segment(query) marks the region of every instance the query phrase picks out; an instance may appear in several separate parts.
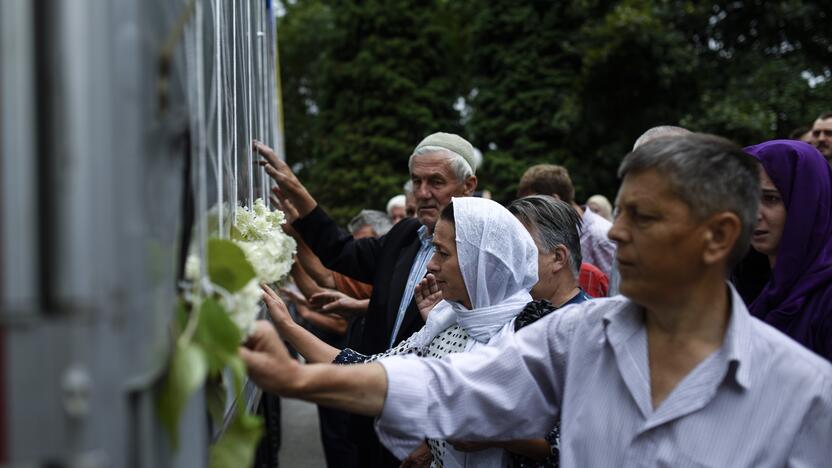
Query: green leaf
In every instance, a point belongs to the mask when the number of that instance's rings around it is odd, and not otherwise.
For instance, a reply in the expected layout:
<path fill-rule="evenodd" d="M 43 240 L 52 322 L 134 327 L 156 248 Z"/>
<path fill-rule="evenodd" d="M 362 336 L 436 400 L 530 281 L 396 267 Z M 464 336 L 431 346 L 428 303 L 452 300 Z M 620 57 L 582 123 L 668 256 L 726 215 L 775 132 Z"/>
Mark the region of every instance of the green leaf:
<path fill-rule="evenodd" d="M 184 299 L 180 298 L 177 303 L 175 313 L 176 335 L 177 337 L 183 332 L 187 325 L 188 317 L 188 307 Z"/>
<path fill-rule="evenodd" d="M 215 426 L 221 426 L 223 423 L 226 409 L 227 391 L 221 375 L 219 377 L 209 380 L 206 384 L 205 393 L 207 406 L 209 414 Z"/>
<path fill-rule="evenodd" d="M 194 341 L 202 346 L 206 355 L 208 366 L 208 371 L 211 375 L 215 375 L 222 371 L 230 359 L 236 356 L 242 339 L 242 335 L 238 327 L 230 318 L 220 303 L 213 299 L 208 298 L 201 304 L 199 319 L 194 336 Z"/>
<path fill-rule="evenodd" d="M 189 398 L 204 382 L 207 374 L 207 363 L 203 350 L 197 345 L 190 343 L 184 346 L 177 345 L 172 356 L 171 364 L 162 391 L 157 402 L 157 410 L 161 421 L 171 437 L 171 442 L 174 448 L 178 448 L 178 428 L 181 414 Z"/>
<path fill-rule="evenodd" d="M 212 282 L 233 293 L 241 289 L 252 279 L 256 276 L 255 271 L 247 260 L 243 251 L 231 241 L 222 239 L 213 238 L 208 240 L 207 253 L 207 264 L 208 274 Z"/>
<path fill-rule="evenodd" d="M 228 366 L 232 372 L 234 387 L 234 397 L 238 399 L 242 391 L 246 376 L 246 371 L 245 364 L 239 356 L 235 356 L 227 362 Z"/>
<path fill-rule="evenodd" d="M 263 427 L 262 418 L 247 414 L 240 411 L 220 439 L 210 448 L 210 455 L 209 468 L 234 468 L 248 466 L 252 466 L 255 450 L 261 438 Z"/>

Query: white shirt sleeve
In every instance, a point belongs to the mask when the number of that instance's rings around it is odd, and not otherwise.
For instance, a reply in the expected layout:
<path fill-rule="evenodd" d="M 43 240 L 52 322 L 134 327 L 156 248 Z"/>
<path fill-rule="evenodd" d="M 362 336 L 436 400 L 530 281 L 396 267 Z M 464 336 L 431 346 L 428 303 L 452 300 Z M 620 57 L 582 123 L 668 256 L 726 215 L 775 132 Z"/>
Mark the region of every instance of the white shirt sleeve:
<path fill-rule="evenodd" d="M 396 356 L 380 360 L 387 374 L 388 389 L 383 410 L 376 422 L 376 429 L 383 444 L 395 455 L 403 459 L 425 438 L 448 440 L 506 440 L 540 437 L 552 428 L 557 419 L 562 396 L 570 338 L 581 315 L 581 307 L 570 307 L 546 317 L 516 333 L 506 336 L 495 346 L 486 346 L 470 352 L 454 354 L 441 360 L 411 356 Z"/>

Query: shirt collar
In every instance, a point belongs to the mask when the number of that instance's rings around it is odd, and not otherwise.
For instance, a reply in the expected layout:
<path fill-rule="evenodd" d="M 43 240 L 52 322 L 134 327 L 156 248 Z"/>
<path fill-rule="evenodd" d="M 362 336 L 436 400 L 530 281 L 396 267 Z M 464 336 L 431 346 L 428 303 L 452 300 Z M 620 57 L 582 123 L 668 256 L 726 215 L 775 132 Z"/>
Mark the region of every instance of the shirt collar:
<path fill-rule="evenodd" d="M 723 358 L 727 367 L 725 377 L 730 378 L 740 386 L 747 389 L 751 383 L 752 348 L 751 337 L 752 319 L 742 299 L 731 284 L 727 283 L 731 300 L 731 313 L 721 348 L 717 351 Z M 617 299 L 624 302 L 616 307 L 612 307 L 604 314 L 603 319 L 604 332 L 606 341 L 615 347 L 624 342 L 644 326 L 643 308 L 630 300 L 626 299 Z"/>
<path fill-rule="evenodd" d="M 729 292 L 731 296 L 731 313 L 723 344 L 723 348 L 729 367 L 733 372 L 733 377 L 737 384 L 747 389 L 751 383 L 751 369 L 753 357 L 751 337 L 753 324 L 751 323 L 752 319 L 744 302 L 733 286 L 728 282 Z"/>
<path fill-rule="evenodd" d="M 417 234 L 419 239 L 423 246 L 427 243 L 431 243 L 433 239 L 433 234 L 428 232 L 427 226 L 423 225 L 417 230 Z"/>

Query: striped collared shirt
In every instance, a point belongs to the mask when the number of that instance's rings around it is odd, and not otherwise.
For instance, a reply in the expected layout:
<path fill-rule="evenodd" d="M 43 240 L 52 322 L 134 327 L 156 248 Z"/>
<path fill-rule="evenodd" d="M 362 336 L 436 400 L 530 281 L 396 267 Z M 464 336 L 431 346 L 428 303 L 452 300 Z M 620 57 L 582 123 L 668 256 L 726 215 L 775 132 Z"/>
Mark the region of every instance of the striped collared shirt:
<path fill-rule="evenodd" d="M 433 234 L 429 234 L 426 226 L 423 226 L 417 231 L 421 245 L 412 264 L 411 268 L 402 298 L 400 304 L 388 348 L 393 348 L 406 311 L 414 296 L 415 288 L 427 272 L 427 265 L 434 253 Z"/>
<path fill-rule="evenodd" d="M 384 409 L 376 424 L 381 440 L 398 456 L 406 456 L 423 437 L 457 440 L 508 440 L 541 437 L 561 418 L 560 466 L 577 467 L 637 466 L 652 467 L 740 467 L 829 466 L 832 459 L 832 365 L 770 326 L 750 316 L 739 295 L 731 288 L 732 311 L 722 346 L 683 378 L 657 409 L 652 407 L 647 341 L 643 309 L 622 296 L 567 307 L 506 338 L 499 345 L 438 360 L 395 357 L 381 360 L 389 380 Z"/>

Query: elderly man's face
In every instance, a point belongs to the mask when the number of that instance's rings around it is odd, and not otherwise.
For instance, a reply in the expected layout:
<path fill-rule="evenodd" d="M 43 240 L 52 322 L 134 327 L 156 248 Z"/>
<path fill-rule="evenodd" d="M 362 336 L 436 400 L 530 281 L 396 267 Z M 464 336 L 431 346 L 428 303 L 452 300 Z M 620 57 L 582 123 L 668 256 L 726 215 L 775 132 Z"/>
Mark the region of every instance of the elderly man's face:
<path fill-rule="evenodd" d="M 416 200 L 415 195 L 411 192 L 407 192 L 406 197 L 405 214 L 407 218 L 411 218 L 416 216 Z"/>
<path fill-rule="evenodd" d="M 406 211 L 405 206 L 393 206 L 390 211 L 390 217 L 393 224 L 397 223 L 406 217 Z"/>
<path fill-rule="evenodd" d="M 617 200 L 618 212 L 608 235 L 617 245 L 616 261 L 621 275 L 620 292 L 635 302 L 645 306 L 670 302 L 672 297 L 680 295 L 700 278 L 704 270 L 702 257 L 705 245 L 702 226 L 693 217 L 688 206 L 674 194 L 665 176 L 652 168 L 646 171 L 625 175 Z"/>
<path fill-rule="evenodd" d="M 476 178 L 472 176 L 467 181 L 458 181 L 451 167 L 449 156 L 442 153 L 431 153 L 415 157 L 412 162 L 411 177 L 416 204 L 416 216 L 422 224 L 426 226 L 432 232 L 441 211 L 451 200 L 455 196 L 470 196 L 476 187 Z"/>
<path fill-rule="evenodd" d="M 812 139 L 812 144 L 824 155 L 827 160 L 832 161 L 832 118 L 823 120 L 819 119 L 815 121 L 811 131 Z"/>

